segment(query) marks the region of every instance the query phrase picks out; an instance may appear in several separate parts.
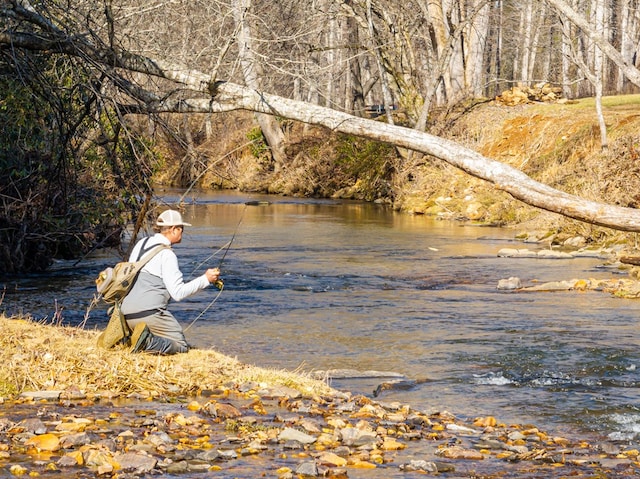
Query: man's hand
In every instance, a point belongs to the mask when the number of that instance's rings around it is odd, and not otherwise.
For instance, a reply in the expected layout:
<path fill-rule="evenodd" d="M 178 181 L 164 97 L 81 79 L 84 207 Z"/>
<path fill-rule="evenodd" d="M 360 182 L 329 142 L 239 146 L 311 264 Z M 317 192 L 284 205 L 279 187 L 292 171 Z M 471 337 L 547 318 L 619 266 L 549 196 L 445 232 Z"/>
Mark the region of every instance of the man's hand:
<path fill-rule="evenodd" d="M 210 283 L 214 283 L 218 280 L 220 276 L 220 272 L 219 268 L 211 268 L 206 270 L 205 275 Z"/>

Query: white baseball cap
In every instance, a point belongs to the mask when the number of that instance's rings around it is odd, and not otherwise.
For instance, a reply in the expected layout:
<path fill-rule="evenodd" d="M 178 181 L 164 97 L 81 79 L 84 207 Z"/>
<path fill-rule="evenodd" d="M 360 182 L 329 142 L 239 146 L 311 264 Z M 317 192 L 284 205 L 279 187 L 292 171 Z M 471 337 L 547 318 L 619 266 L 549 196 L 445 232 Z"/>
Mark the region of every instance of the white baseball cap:
<path fill-rule="evenodd" d="M 183 221 L 181 214 L 177 211 L 169 209 L 160 214 L 156 222 L 157 225 L 161 227 L 166 226 L 192 226 L 192 225 Z"/>

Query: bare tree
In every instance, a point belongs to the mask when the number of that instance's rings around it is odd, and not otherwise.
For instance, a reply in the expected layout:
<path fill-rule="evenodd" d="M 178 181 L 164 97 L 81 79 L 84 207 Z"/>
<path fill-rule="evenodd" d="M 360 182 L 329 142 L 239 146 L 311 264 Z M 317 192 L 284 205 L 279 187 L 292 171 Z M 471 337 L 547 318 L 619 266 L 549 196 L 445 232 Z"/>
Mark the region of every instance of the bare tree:
<path fill-rule="evenodd" d="M 586 19 L 572 8 L 565 0 L 544 0 L 551 6 L 575 25 L 594 43 L 595 43 L 608 58 L 615 63 L 622 73 L 635 85 L 640 87 L 640 71 L 634 64 L 632 59 L 627 58 L 610 43 L 605 37 L 595 30 L 592 27 Z"/>
<path fill-rule="evenodd" d="M 109 75 L 118 91 L 121 111 L 130 113 L 169 112 L 185 113 L 204 112 L 220 113 L 239 109 L 289 118 L 311 124 L 321 125 L 332 130 L 375 139 L 438 158 L 474 176 L 493 183 L 496 187 L 533 206 L 593 224 L 628 231 L 640 231 L 640 210 L 618 207 L 590 201 L 562 192 L 533 180 L 519 170 L 490 159 L 450 141 L 411 129 L 357 117 L 326 108 L 269 94 L 229 82 L 219 82 L 213 92 L 210 86 L 210 74 L 186 68 L 182 65 L 166 62 L 158 58 L 151 58 L 95 42 L 89 37 L 75 35 L 57 28 L 45 17 L 14 2 L 11 13 L 31 26 L 38 25 L 38 34 L 25 30 L 0 33 L 0 48 L 46 51 L 58 55 L 74 56 Z M 123 73 L 136 73 L 157 81 L 148 83 L 156 88 L 152 91 L 125 80 Z M 165 93 L 180 88 L 192 93 L 177 99 Z"/>
<path fill-rule="evenodd" d="M 238 56 L 246 85 L 253 89 L 258 91 L 262 90 L 261 79 L 264 75 L 261 64 L 257 57 L 253 47 L 252 27 L 250 21 L 251 0 L 234 0 L 233 12 L 237 27 L 237 41 L 239 52 Z M 258 113 L 256 117 L 267 143 L 270 147 L 277 171 L 284 165 L 286 157 L 284 149 L 284 135 L 274 115 L 267 115 Z M 214 78 L 209 81 L 214 82 L 218 80 Z"/>
<path fill-rule="evenodd" d="M 620 52 L 623 58 L 635 66 L 639 65 L 638 51 L 640 50 L 640 5 L 638 0 L 622 0 L 618 3 L 619 7 L 616 16 L 619 20 L 618 27 L 613 31 L 619 31 Z M 618 69 L 616 91 L 621 93 L 625 91 L 627 82 L 624 73 Z"/>
<path fill-rule="evenodd" d="M 596 95 L 595 100 L 596 110 L 600 132 L 602 149 L 606 149 L 608 146 L 607 133 L 602 106 L 603 88 L 604 62 L 605 58 L 600 47 L 596 46 L 594 54 L 594 75 L 590 79 L 594 85 Z M 605 28 L 605 0 L 594 0 L 595 18 L 595 29 L 599 32 L 603 32 Z"/>

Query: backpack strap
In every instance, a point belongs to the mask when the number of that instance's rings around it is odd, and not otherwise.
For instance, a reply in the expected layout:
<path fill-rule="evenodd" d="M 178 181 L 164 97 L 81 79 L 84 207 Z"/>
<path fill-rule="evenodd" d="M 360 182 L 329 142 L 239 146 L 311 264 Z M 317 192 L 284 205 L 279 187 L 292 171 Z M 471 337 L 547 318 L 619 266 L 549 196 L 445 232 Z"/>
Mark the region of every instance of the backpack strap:
<path fill-rule="evenodd" d="M 144 238 L 144 240 L 139 251 L 135 262 L 141 264 L 140 269 L 150 260 L 163 249 L 171 247 L 163 244 L 158 244 L 145 248 L 148 241 L 151 237 Z M 158 248 L 154 252 L 142 260 L 141 259 L 147 252 L 153 250 L 154 248 Z"/>
<path fill-rule="evenodd" d="M 151 247 L 147 250 L 152 252 L 142 259 L 139 259 L 135 262 L 140 265 L 139 270 L 145 265 L 154 257 L 161 251 L 165 249 L 169 249 L 171 247 L 163 244 L 159 244 Z M 140 258 L 147 251 L 145 251 L 138 257 Z M 142 252 L 142 247 L 141 250 Z"/>
<path fill-rule="evenodd" d="M 134 279 L 133 278 L 132 284 L 136 282 L 138 278 L 139 274 L 144 266 L 154 257 L 161 251 L 165 249 L 169 249 L 171 247 L 163 244 L 159 244 L 153 246 L 149 248 L 150 253 L 146 257 L 135 262 L 137 268 L 137 272 Z M 141 248 L 142 250 L 146 241 L 146 239 Z M 138 258 L 142 257 L 138 254 Z M 124 322 L 124 316 L 123 319 Z"/>
<path fill-rule="evenodd" d="M 141 257 L 149 250 L 145 248 L 145 247 L 150 238 L 149 236 L 147 237 L 146 237 L 142 243 L 136 259 L 135 262 L 140 261 Z"/>
<path fill-rule="evenodd" d="M 123 338 L 121 341 L 124 345 L 129 345 L 132 332 L 128 325 L 124 316 L 120 310 L 121 302 L 120 300 L 117 300 L 113 307 L 118 309 L 119 313 L 118 313 L 121 324 L 123 334 Z"/>

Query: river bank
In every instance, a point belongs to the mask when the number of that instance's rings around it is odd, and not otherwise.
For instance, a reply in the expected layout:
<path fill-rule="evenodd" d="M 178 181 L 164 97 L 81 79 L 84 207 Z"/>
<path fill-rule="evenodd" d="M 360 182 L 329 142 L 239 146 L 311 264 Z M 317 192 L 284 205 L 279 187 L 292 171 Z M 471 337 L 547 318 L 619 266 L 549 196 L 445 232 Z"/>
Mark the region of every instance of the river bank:
<path fill-rule="evenodd" d="M 125 350 L 105 351 L 95 347 L 96 332 L 1 317 L 0 355 L 5 365 L 0 381 L 3 408 L 0 424 L 5 439 L 0 442 L 0 470 L 13 476 L 84 477 L 90 475 L 127 477 L 163 474 L 196 477 L 208 470 L 235 477 L 320 477 L 361 478 L 422 477 L 425 473 L 448 477 L 559 477 L 630 477 L 638 471 L 638 451 L 586 438 L 559 437 L 532 424 L 502 424 L 498 413 L 462 422 L 453 411 L 424 412 L 398 402 L 389 403 L 335 389 L 305 373 L 269 370 L 246 365 L 211 350 L 193 350 L 186 354 L 169 357 L 134 355 Z"/>
<path fill-rule="evenodd" d="M 178 185 L 184 155 L 168 156 L 167 165 L 153 177 L 158 184 L 192 188 L 196 185 L 206 189 L 228 188 L 240 191 L 268 193 L 292 197 L 354 199 L 391 205 L 395 209 L 408 214 L 477 222 L 513 228 L 521 237 L 542 236 L 556 246 L 578 236 L 587 244 L 607 246 L 624 243 L 633 249 L 638 244 L 635 234 L 595 226 L 529 206 L 506 193 L 497 185 L 471 176 L 440 160 L 413 154 L 390 146 L 293 123 L 289 132 L 290 150 L 298 153 L 285 168 L 267 167 L 265 157 L 246 145 L 247 138 L 255 139 L 255 120 L 248 113 L 235 113 L 231 124 L 221 124 L 209 140 L 197 147 L 206 158 L 220 158 L 213 167 L 186 184 Z M 601 146 L 594 99 L 588 98 L 559 102 L 537 102 L 508 106 L 499 101 L 483 101 L 441 112 L 433 112 L 428 132 L 442 137 L 519 170 L 536 181 L 587 200 L 632 208 L 638 208 L 637 192 L 640 184 L 636 169 L 639 148 L 637 137 L 640 120 L 637 114 L 640 95 L 618 95 L 603 98 L 603 113 L 607 127 L 608 146 Z"/>

